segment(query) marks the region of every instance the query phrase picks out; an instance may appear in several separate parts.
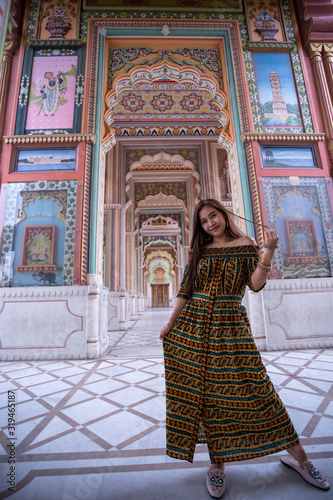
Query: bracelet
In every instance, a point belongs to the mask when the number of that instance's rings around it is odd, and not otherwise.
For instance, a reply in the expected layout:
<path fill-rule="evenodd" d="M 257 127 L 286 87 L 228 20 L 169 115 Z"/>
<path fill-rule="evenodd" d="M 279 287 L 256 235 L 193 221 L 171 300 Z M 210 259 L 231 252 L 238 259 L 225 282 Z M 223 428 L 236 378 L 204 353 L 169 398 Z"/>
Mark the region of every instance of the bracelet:
<path fill-rule="evenodd" d="M 267 266 L 260 261 L 259 261 L 257 265 L 258 268 L 262 271 L 268 273 L 271 271 L 271 265 L 269 266 Z"/>
<path fill-rule="evenodd" d="M 271 269 L 271 263 L 267 264 L 266 264 L 260 260 L 259 261 L 260 265 L 266 269 Z"/>
<path fill-rule="evenodd" d="M 278 245 L 279 244 L 268 244 L 264 243 L 263 246 L 263 248 L 274 249 L 276 249 Z"/>

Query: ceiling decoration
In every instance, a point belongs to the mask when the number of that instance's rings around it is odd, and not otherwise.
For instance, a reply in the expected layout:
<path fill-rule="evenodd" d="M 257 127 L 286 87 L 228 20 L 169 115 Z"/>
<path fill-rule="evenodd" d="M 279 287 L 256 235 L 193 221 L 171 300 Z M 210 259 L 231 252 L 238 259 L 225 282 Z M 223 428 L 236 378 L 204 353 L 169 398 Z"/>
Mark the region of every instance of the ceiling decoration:
<path fill-rule="evenodd" d="M 110 131 L 105 136 L 102 142 L 105 153 L 115 143 L 115 137 L 141 135 L 145 136 L 186 135 L 207 135 L 220 136 L 218 141 L 223 140 L 224 146 L 230 149 L 233 139 L 226 130 L 229 123 L 229 113 L 227 109 L 227 96 L 218 86 L 217 81 L 211 76 L 206 75 L 195 67 L 178 68 L 165 59 L 152 67 L 138 66 L 126 75 L 119 76 L 114 82 L 113 89 L 108 92 L 105 99 L 108 108 L 104 115 L 104 120 Z M 206 50 L 206 54 L 213 51 Z"/>
<path fill-rule="evenodd" d="M 221 59 L 219 48 L 188 48 L 166 49 L 159 49 L 155 50 L 151 48 L 139 47 L 133 47 L 113 48 L 111 47 L 109 51 L 108 70 L 108 86 L 111 87 L 114 79 L 116 78 L 118 71 L 125 67 L 126 74 L 134 68 L 134 64 L 142 66 L 146 65 L 151 66 L 157 63 L 161 60 L 168 60 L 181 67 L 197 67 L 201 72 L 205 74 L 207 69 L 213 73 L 218 82 L 220 89 L 223 90 L 223 81 Z"/>
<path fill-rule="evenodd" d="M 114 120 L 112 124 L 115 128 L 133 124 L 134 121 L 136 126 L 143 125 L 147 125 L 147 121 L 152 122 L 177 122 L 180 124 L 186 121 L 192 121 L 208 123 L 218 128 L 222 125 L 219 121 L 220 112 L 218 107 L 214 102 L 211 93 L 197 89 L 196 91 L 186 92 L 182 90 L 173 91 L 149 92 L 144 91 L 140 93 L 131 91 L 120 95 L 120 100 L 114 108 Z"/>
<path fill-rule="evenodd" d="M 182 155 L 178 154 L 171 155 L 163 151 L 161 151 L 153 155 L 145 155 L 141 156 L 140 160 L 132 163 L 130 167 L 130 172 L 136 171 L 161 170 L 186 170 L 195 171 L 195 167 L 192 161 L 183 159 L 185 158 Z M 127 173 L 126 181 L 130 177 Z"/>
<path fill-rule="evenodd" d="M 83 9 L 103 10 L 107 9 L 120 10 L 137 10 L 141 9 L 166 10 L 170 10 L 174 11 L 181 10 L 189 10 L 193 11 L 208 10 L 214 9 L 220 12 L 242 12 L 242 4 L 241 0 L 83 0 Z"/>
<path fill-rule="evenodd" d="M 174 209 L 176 208 L 180 208 L 187 212 L 186 206 L 183 200 L 179 199 L 173 195 L 167 195 L 161 192 L 156 195 L 151 195 L 147 196 L 144 200 L 139 201 L 138 207 L 135 211 L 136 214 L 140 209 L 145 208 L 152 208 L 156 209 L 161 208 L 170 208 Z"/>

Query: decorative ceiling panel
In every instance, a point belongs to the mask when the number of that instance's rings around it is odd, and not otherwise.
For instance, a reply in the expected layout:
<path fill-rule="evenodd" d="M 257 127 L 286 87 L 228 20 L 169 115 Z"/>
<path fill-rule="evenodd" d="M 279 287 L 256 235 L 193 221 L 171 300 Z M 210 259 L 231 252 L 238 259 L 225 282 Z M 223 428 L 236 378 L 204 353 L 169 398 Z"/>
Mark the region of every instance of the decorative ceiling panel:
<path fill-rule="evenodd" d="M 126 9 L 135 10 L 141 9 L 168 10 L 189 10 L 194 11 L 205 10 L 209 10 L 213 9 L 222 12 L 242 12 L 242 4 L 241 0 L 83 0 L 83 9 L 105 10 L 106 9 L 122 10 Z"/>
<path fill-rule="evenodd" d="M 219 109 L 214 102 L 210 94 L 205 91 L 196 90 L 191 92 L 151 92 L 139 93 L 131 91 L 123 94 L 118 103 L 114 109 L 114 119 L 113 126 L 131 122 L 156 122 L 167 122 L 196 121 L 213 122 L 219 127 Z"/>

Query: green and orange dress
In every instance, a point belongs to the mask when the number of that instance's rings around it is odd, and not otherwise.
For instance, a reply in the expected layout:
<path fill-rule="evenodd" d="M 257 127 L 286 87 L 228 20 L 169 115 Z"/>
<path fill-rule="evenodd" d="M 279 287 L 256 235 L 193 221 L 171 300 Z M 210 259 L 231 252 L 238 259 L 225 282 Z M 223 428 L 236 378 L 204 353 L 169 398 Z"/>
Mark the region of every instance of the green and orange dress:
<path fill-rule="evenodd" d="M 184 307 L 173 328 L 164 339 L 164 351 L 166 386 L 166 409 L 167 455 L 192 462 L 196 443 L 207 442 L 212 463 L 245 460 L 277 452 L 295 445 L 299 440 L 290 418 L 267 373 L 253 338 L 246 310 L 241 303 L 247 285 L 254 291 L 251 282 L 251 276 L 259 260 L 257 247 L 253 245 L 231 247 L 203 249 L 198 266 L 195 292 Z M 188 268 L 187 264 L 178 296 L 187 298 L 186 287 Z"/>

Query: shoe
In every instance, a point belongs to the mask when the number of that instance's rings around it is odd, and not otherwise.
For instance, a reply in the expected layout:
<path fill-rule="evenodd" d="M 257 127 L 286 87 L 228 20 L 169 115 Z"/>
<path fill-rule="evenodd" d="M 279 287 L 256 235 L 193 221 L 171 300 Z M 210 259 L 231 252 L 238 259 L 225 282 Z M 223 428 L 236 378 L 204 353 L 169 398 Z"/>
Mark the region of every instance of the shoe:
<path fill-rule="evenodd" d="M 224 493 L 225 489 L 225 475 L 223 471 L 219 469 L 215 469 L 207 472 L 206 481 L 207 488 L 210 495 L 215 498 L 221 498 Z"/>
<path fill-rule="evenodd" d="M 284 456 L 280 458 L 281 463 L 286 466 L 292 468 L 302 476 L 306 481 L 315 486 L 322 489 L 327 490 L 331 487 L 328 482 L 314 466 L 309 459 L 305 460 L 303 464 L 304 469 L 302 469 L 296 461 L 292 457 L 288 456 Z"/>

